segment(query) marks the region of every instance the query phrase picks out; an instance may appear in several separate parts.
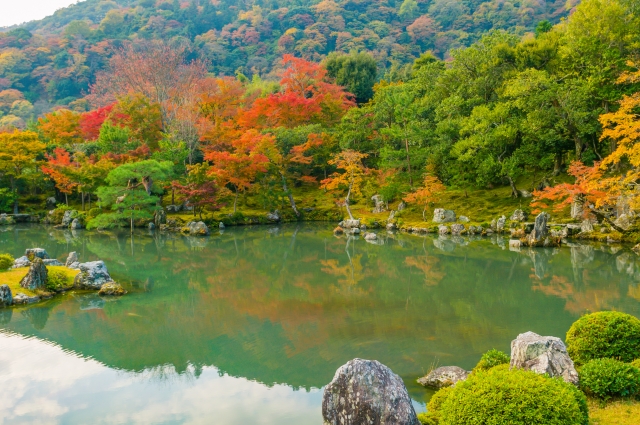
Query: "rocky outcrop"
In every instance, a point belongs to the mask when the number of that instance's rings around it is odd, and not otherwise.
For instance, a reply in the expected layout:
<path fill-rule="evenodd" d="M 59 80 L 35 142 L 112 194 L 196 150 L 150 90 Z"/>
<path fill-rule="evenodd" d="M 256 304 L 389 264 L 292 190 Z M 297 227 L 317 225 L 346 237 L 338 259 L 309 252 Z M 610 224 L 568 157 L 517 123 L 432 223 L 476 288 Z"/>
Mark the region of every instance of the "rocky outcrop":
<path fill-rule="evenodd" d="M 30 266 L 29 270 L 27 274 L 20 282 L 20 286 L 30 290 L 34 290 L 39 288 L 43 288 L 46 284 L 48 277 L 48 272 L 46 267 L 43 261 L 40 257 L 35 257 Z"/>
<path fill-rule="evenodd" d="M 371 197 L 371 199 L 374 203 L 374 208 L 371 213 L 381 213 L 385 211 L 386 211 L 386 205 L 382 196 L 383 195 L 375 195 Z"/>
<path fill-rule="evenodd" d="M 11 291 L 8 285 L 5 284 L 0 286 L 0 307 L 6 307 L 12 305 L 13 299 Z"/>
<path fill-rule="evenodd" d="M 433 222 L 438 223 L 455 222 L 456 220 L 456 215 L 454 211 L 452 210 L 448 210 L 440 208 L 438 208 L 434 210 Z"/>
<path fill-rule="evenodd" d="M 102 285 L 98 293 L 99 295 L 104 296 L 120 296 L 126 294 L 126 292 L 120 284 L 114 282 L 110 282 Z"/>
<path fill-rule="evenodd" d="M 30 261 L 25 255 L 14 260 L 14 264 L 12 268 L 17 268 L 26 267 L 30 266 L 31 262 Z"/>
<path fill-rule="evenodd" d="M 578 375 L 573 362 L 569 356 L 565 345 L 558 337 L 542 336 L 532 332 L 528 332 L 519 335 L 516 339 L 511 342 L 511 358 L 510 367 L 533 371 L 540 374 L 546 374 L 552 377 L 560 377 L 565 381 L 577 385 L 579 380 Z"/>
<path fill-rule="evenodd" d="M 183 231 L 193 236 L 207 236 L 211 233 L 208 228 L 204 222 L 200 221 L 201 222 L 190 222 L 184 227 Z"/>
<path fill-rule="evenodd" d="M 78 263 L 79 261 L 78 255 L 77 252 L 70 252 L 65 263 L 65 267 L 69 267 L 75 263 Z"/>
<path fill-rule="evenodd" d="M 323 396 L 322 409 L 324 425 L 419 425 L 411 400 L 402 379 L 387 367 L 376 361 L 358 359 L 354 359 L 339 368 L 333 379 L 325 388 Z"/>
<path fill-rule="evenodd" d="M 114 282 L 107 270 L 105 263 L 102 261 L 95 261 L 93 262 L 81 263 L 79 266 L 80 273 L 75 277 L 74 286 L 81 289 L 92 289 L 96 290 L 101 288 L 106 283 Z"/>
<path fill-rule="evenodd" d="M 445 367 L 440 367 L 432 371 L 425 376 L 417 380 L 418 383 L 426 387 L 437 388 L 437 389 L 453 385 L 460 381 L 466 380 L 470 372 L 456 366 L 443 366 Z"/>
<path fill-rule="evenodd" d="M 45 249 L 39 248 L 33 248 L 29 249 L 26 249 L 24 254 L 31 262 L 36 257 L 44 260 L 45 259 L 49 259 L 50 257 L 46 251 Z"/>
<path fill-rule="evenodd" d="M 522 222 L 526 221 L 527 217 L 526 213 L 522 210 L 520 209 L 516 209 L 512 215 L 509 217 L 510 221 L 521 222 Z"/>

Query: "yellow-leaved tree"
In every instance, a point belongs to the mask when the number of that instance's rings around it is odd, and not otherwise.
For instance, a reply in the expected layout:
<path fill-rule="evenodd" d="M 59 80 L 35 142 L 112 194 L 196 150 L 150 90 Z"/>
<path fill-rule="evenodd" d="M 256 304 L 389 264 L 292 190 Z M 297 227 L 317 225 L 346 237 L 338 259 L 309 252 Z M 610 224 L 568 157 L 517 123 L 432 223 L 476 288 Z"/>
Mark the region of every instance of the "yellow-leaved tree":
<path fill-rule="evenodd" d="M 361 161 L 369 155 L 352 150 L 346 150 L 336 154 L 329 161 L 329 165 L 335 165 L 339 171 L 331 175 L 326 179 L 321 182 L 322 187 L 330 191 L 345 193 L 344 204 L 351 220 L 355 219 L 351 212 L 349 203 L 352 196 L 360 196 L 362 185 L 369 171 Z"/>
<path fill-rule="evenodd" d="M 9 133 L 0 133 L 0 178 L 8 178 L 10 182 L 11 190 L 13 198 L 13 213 L 18 214 L 17 180 L 24 178 L 26 169 L 35 169 L 39 164 L 39 157 L 41 157 L 45 148 L 45 144 L 39 141 L 37 133 L 30 131 L 20 131 L 16 130 Z"/>
<path fill-rule="evenodd" d="M 446 188 L 435 174 L 434 166 L 430 165 L 427 165 L 423 181 L 422 187 L 404 197 L 404 201 L 411 203 L 415 202 L 423 205 L 423 220 L 427 221 L 426 216 L 426 212 L 430 203 L 434 202 L 438 199 L 438 195 L 443 192 Z"/>

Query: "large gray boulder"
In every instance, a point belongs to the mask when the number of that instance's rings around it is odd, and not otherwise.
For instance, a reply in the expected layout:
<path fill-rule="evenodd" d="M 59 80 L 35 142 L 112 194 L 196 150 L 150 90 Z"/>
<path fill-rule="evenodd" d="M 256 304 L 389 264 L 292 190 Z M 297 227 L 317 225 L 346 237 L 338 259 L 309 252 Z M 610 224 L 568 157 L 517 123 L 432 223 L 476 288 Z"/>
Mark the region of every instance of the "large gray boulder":
<path fill-rule="evenodd" d="M 536 217 L 534 226 L 532 231 L 527 237 L 527 244 L 530 246 L 540 246 L 544 244 L 549 234 L 547 227 L 547 222 L 549 218 L 549 214 L 542 212 Z"/>
<path fill-rule="evenodd" d="M 460 381 L 466 380 L 470 373 L 470 372 L 456 366 L 443 366 L 445 367 L 440 367 L 432 371 L 425 376 L 417 380 L 418 383 L 426 387 L 437 388 L 437 389 L 453 385 Z"/>
<path fill-rule="evenodd" d="M 26 267 L 30 266 L 31 263 L 27 256 L 23 256 L 14 260 L 14 264 L 12 268 L 19 268 Z"/>
<path fill-rule="evenodd" d="M 454 211 L 452 210 L 448 210 L 440 208 L 438 208 L 434 210 L 433 222 L 438 223 L 455 222 L 456 220 L 456 215 Z"/>
<path fill-rule="evenodd" d="M 458 224 L 453 224 L 450 226 L 451 234 L 459 236 L 460 235 L 465 231 L 465 226 L 462 224 L 460 224 L 456 223 Z"/>
<path fill-rule="evenodd" d="M 510 221 L 522 222 L 526 221 L 527 217 L 526 213 L 522 210 L 520 209 L 516 209 L 512 215 L 510 217 Z"/>
<path fill-rule="evenodd" d="M 201 222 L 191 222 L 186 225 L 186 229 L 187 229 L 189 234 L 195 236 L 207 236 L 211 233 L 210 232 L 207 226 L 204 222 L 200 221 Z"/>
<path fill-rule="evenodd" d="M 528 332 L 519 335 L 516 339 L 511 342 L 511 358 L 510 367 L 533 371 L 540 374 L 546 374 L 552 377 L 560 377 L 565 381 L 577 385 L 579 381 L 578 375 L 573 362 L 567 352 L 566 346 L 559 338 L 550 336 L 541 336 L 533 332 Z"/>
<path fill-rule="evenodd" d="M 348 220 L 344 220 L 338 224 L 338 226 L 343 228 L 344 229 L 355 228 L 359 228 L 360 226 L 360 220 L 352 219 L 346 219 Z"/>
<path fill-rule="evenodd" d="M 31 260 L 36 257 L 37 257 L 44 260 L 45 259 L 49 259 L 50 257 L 46 251 L 45 249 L 39 248 L 33 248 L 29 249 L 26 249 L 24 254 L 27 258 Z"/>
<path fill-rule="evenodd" d="M 377 361 L 354 359 L 339 368 L 333 379 L 325 388 L 323 396 L 322 410 L 324 425 L 419 425 L 411 400 L 402 379 L 388 368 Z"/>
<path fill-rule="evenodd" d="M 10 289 L 8 285 L 5 284 L 0 286 L 0 307 L 6 307 L 11 305 L 12 303 L 12 294 Z"/>
<path fill-rule="evenodd" d="M 48 277 L 48 272 L 46 267 L 42 259 L 38 257 L 35 257 L 30 266 L 29 270 L 27 274 L 20 282 L 20 286 L 27 289 L 32 290 L 44 287 L 47 281 Z"/>
<path fill-rule="evenodd" d="M 382 195 L 375 195 L 371 197 L 371 199 L 374 203 L 375 206 L 372 212 L 373 213 L 381 213 L 385 211 L 386 211 L 386 205 L 384 201 L 384 199 Z"/>
<path fill-rule="evenodd" d="M 105 283 L 114 282 L 107 270 L 105 263 L 102 261 L 95 261 L 93 262 L 81 263 L 79 266 L 80 273 L 75 277 L 74 286 L 81 289 L 92 289 L 99 290 Z"/>
<path fill-rule="evenodd" d="M 78 255 L 77 252 L 70 252 L 65 263 L 65 266 L 68 267 L 75 263 L 78 263 L 79 261 Z"/>

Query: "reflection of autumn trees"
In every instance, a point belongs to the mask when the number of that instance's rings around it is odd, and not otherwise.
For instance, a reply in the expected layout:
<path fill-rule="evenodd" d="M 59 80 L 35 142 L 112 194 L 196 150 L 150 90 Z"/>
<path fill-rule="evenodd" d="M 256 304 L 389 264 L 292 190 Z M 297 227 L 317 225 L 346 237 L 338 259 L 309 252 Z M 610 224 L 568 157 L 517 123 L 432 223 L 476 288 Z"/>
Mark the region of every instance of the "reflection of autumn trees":
<path fill-rule="evenodd" d="M 425 254 L 424 256 L 409 256 L 405 258 L 405 263 L 407 266 L 414 267 L 421 271 L 424 275 L 426 286 L 434 286 L 440 283 L 446 274 L 440 269 L 439 259 Z"/>

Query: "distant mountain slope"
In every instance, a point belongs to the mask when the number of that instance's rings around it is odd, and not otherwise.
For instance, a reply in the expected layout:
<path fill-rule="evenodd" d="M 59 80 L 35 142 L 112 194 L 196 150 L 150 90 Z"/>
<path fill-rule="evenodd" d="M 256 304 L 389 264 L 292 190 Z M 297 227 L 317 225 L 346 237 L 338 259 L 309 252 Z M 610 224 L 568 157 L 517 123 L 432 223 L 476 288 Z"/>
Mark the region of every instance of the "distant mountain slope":
<path fill-rule="evenodd" d="M 0 92 L 0 119 L 10 113 L 16 100 L 22 101 L 20 108 L 11 114 L 24 120 L 54 105 L 67 105 L 81 110 L 84 106 L 77 101 L 92 83 L 96 71 L 104 67 L 112 49 L 129 40 L 160 38 L 187 45 L 192 56 L 207 59 L 212 73 L 231 75 L 239 71 L 249 76 L 253 74 L 268 75 L 283 54 L 290 53 L 318 61 L 333 51 L 367 51 L 374 55 L 382 72 L 394 64 L 409 63 L 427 49 L 444 58 L 450 49 L 468 45 L 490 29 L 505 29 L 521 34 L 533 30 L 540 21 L 546 20 L 555 23 L 568 14 L 565 0 L 322 0 L 87 0 L 56 12 L 53 16 L 0 32 Z"/>

